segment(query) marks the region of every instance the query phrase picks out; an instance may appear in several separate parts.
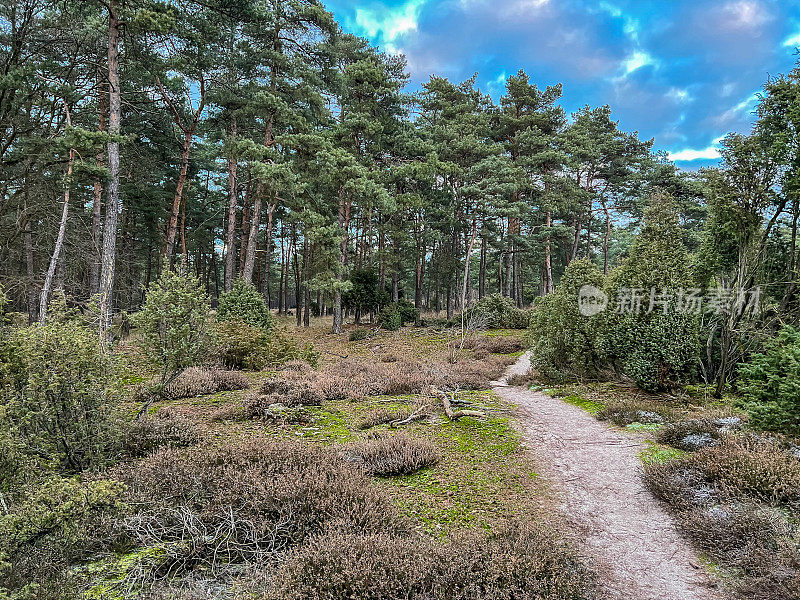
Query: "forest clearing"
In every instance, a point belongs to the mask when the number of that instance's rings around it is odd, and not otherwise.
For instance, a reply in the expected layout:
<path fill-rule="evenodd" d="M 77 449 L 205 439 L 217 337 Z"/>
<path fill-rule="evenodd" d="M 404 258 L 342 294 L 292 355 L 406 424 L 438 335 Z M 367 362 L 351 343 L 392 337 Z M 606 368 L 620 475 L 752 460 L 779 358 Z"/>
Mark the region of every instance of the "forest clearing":
<path fill-rule="evenodd" d="M 788 0 L 677 0 L 668 3 L 531 0 L 329 0 L 0 0 L 0 600 L 800 600 L 800 11 Z"/>

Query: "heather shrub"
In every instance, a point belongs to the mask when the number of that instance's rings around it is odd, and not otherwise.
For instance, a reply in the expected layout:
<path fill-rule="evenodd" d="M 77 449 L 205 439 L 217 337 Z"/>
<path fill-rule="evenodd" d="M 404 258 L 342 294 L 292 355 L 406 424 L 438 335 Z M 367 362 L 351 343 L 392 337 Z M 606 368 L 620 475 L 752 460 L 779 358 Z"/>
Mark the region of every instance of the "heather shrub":
<path fill-rule="evenodd" d="M 165 548 L 159 570 L 176 574 L 198 568 L 215 568 L 226 563 L 254 560 L 295 547 L 327 526 L 336 525 L 356 533 L 385 532 L 398 535 L 410 528 L 387 497 L 355 469 L 349 467 L 330 449 L 286 442 L 277 442 L 260 439 L 218 449 L 201 448 L 184 450 L 162 449 L 139 462 L 117 469 L 116 476 L 128 486 L 125 499 L 134 512 L 124 523 L 124 530 L 131 543 L 140 546 Z"/>
<path fill-rule="evenodd" d="M 251 326 L 268 331 L 274 326 L 274 321 L 263 297 L 253 285 L 240 278 L 236 280 L 231 290 L 220 296 L 216 316 L 217 321 L 239 321 Z"/>
<path fill-rule="evenodd" d="M 486 338 L 486 348 L 490 353 L 503 354 L 509 354 L 521 351 L 525 349 L 525 345 L 521 338 L 509 336 L 497 336 L 497 337 Z"/>
<path fill-rule="evenodd" d="M 286 599 L 316 598 L 320 600 L 355 598 L 366 600 L 406 600 L 410 598 L 446 598 L 454 600 L 512 600 L 520 598 L 535 598 L 543 600 L 576 600 L 594 598 L 593 576 L 582 566 L 573 552 L 551 532 L 537 523 L 507 525 L 496 532 L 468 531 L 439 542 L 420 534 L 398 537 L 378 533 L 363 535 L 334 531 L 314 538 L 283 562 L 275 578 L 277 584 L 272 597 Z"/>
<path fill-rule="evenodd" d="M 130 425 L 125 433 L 125 449 L 130 456 L 143 456 L 164 446 L 179 447 L 185 447 L 197 444 L 202 440 L 202 434 L 194 421 L 170 409 L 162 408 L 154 415 L 149 415 L 136 420 Z"/>
<path fill-rule="evenodd" d="M 704 447 L 708 447 L 717 444 L 723 434 L 711 419 L 692 419 L 666 424 L 656 435 L 656 440 L 661 443 L 666 444 L 685 451 L 694 451 Z"/>
<path fill-rule="evenodd" d="M 800 461 L 783 450 L 775 442 L 748 436 L 728 436 L 714 446 L 663 464 L 650 464 L 645 469 L 644 480 L 649 489 L 659 498 L 667 502 L 683 531 L 700 550 L 725 569 L 735 569 L 740 576 L 732 583 L 733 592 L 742 599 L 774 600 L 795 597 L 800 581 L 800 553 L 796 542 L 799 532 L 795 521 L 799 502 Z M 772 508 L 761 502 L 777 506 Z"/>
<path fill-rule="evenodd" d="M 207 323 L 210 310 L 209 300 L 198 279 L 180 275 L 165 269 L 158 280 L 149 287 L 143 309 L 132 318 L 138 332 L 136 340 L 143 354 L 157 370 L 158 376 L 150 391 L 153 396 L 160 396 L 166 386 L 187 368 L 201 364 L 205 357 L 208 330 Z"/>
<path fill-rule="evenodd" d="M 800 330 L 786 324 L 776 337 L 766 342 L 763 352 L 754 354 L 747 363 L 742 364 L 739 369 L 738 387 L 741 392 L 750 417 L 750 424 L 763 429 L 782 432 L 794 435 L 800 435 Z"/>
<path fill-rule="evenodd" d="M 358 466 L 367 473 L 378 476 L 406 475 L 438 463 L 441 457 L 439 452 L 435 445 L 427 440 L 411 437 L 404 433 L 398 433 L 391 435 L 384 435 L 352 444 L 343 451 L 346 460 Z"/>
<path fill-rule="evenodd" d="M 786 504 L 800 509 L 800 460 L 782 448 L 774 441 L 753 436 L 746 435 L 726 437 L 721 443 L 693 454 L 694 463 L 708 479 L 712 481 L 725 493 L 731 495 L 742 495 L 775 505 Z"/>
<path fill-rule="evenodd" d="M 101 351 L 96 332 L 74 321 L 53 321 L 48 323 L 14 330 L 1 342 L 0 377 L 3 393 L 0 403 L 0 438 L 9 449 L 37 463 L 41 467 L 78 471 L 101 464 L 113 454 L 118 442 L 116 396 L 110 374 L 109 358 Z"/>
<path fill-rule="evenodd" d="M 185 370 L 176 378 L 164 387 L 162 394 L 164 398 L 172 400 L 201 396 L 220 392 L 247 389 L 252 385 L 249 378 L 240 372 L 220 369 L 204 369 L 196 367 L 192 367 Z"/>

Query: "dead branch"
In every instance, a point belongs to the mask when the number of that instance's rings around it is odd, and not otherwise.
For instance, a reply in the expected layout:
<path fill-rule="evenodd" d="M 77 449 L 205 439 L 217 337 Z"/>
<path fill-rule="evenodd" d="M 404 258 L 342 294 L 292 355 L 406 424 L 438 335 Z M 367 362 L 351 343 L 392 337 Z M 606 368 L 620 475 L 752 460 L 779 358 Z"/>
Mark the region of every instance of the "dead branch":
<path fill-rule="evenodd" d="M 427 404 L 414 411 L 407 417 L 401 420 L 396 420 L 389 423 L 390 427 L 394 428 L 395 427 L 428 417 L 427 408 L 428 410 L 429 405 Z"/>
<path fill-rule="evenodd" d="M 434 396 L 440 400 L 444 408 L 445 413 L 450 420 L 456 420 L 460 418 L 468 416 L 473 417 L 483 417 L 487 416 L 484 412 L 472 410 L 453 410 L 451 400 L 446 393 L 431 386 L 431 390 Z"/>

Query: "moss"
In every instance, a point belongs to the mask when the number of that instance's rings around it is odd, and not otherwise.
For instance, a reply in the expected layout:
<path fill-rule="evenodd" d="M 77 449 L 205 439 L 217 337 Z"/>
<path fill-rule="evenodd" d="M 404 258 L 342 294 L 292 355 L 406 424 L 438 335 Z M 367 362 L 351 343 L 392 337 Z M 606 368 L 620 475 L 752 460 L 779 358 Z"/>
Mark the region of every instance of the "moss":
<path fill-rule="evenodd" d="M 681 450 L 665 446 L 647 441 L 649 447 L 639 453 L 639 458 L 645 465 L 662 464 L 666 463 L 670 461 L 684 457 L 687 453 Z"/>
<path fill-rule="evenodd" d="M 121 600 L 126 597 L 123 587 L 131 572 L 144 564 L 158 564 L 167 553 L 162 546 L 152 546 L 138 549 L 128 553 L 115 555 L 92 563 L 80 569 L 81 573 L 89 579 L 92 584 L 85 593 L 84 598 L 88 600 Z"/>
<path fill-rule="evenodd" d="M 655 431 L 660 429 L 664 426 L 660 423 L 646 423 L 634 422 L 627 425 L 626 429 L 633 431 Z"/>
<path fill-rule="evenodd" d="M 605 409 L 605 405 L 602 403 L 590 400 L 574 394 L 572 395 L 565 396 L 561 399 L 567 403 L 578 407 L 584 410 L 594 416 L 598 415 L 601 411 Z"/>
<path fill-rule="evenodd" d="M 310 417 L 311 424 L 307 425 L 301 427 L 298 433 L 305 437 L 314 438 L 329 442 L 342 441 L 347 441 L 353 439 L 355 435 L 348 425 L 348 421 L 343 413 L 334 407 L 328 408 L 324 408 L 311 407 L 305 409 L 305 413 Z"/>

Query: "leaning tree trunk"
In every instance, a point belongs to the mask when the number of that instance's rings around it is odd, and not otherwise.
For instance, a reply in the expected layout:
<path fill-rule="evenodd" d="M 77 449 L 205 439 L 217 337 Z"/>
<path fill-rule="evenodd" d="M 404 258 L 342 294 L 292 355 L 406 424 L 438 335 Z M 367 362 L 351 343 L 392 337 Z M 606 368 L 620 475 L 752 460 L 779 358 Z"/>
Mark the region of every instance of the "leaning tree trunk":
<path fill-rule="evenodd" d="M 184 134 L 184 141 L 182 146 L 181 159 L 181 165 L 169 221 L 164 252 L 165 264 L 171 265 L 178 225 L 179 215 L 183 200 L 183 192 L 188 173 L 189 159 L 193 134 L 193 129 L 187 129 Z"/>
<path fill-rule="evenodd" d="M 113 304 L 113 288 L 115 267 L 117 227 L 121 203 L 119 193 L 119 144 L 118 139 L 121 129 L 121 92 L 119 74 L 119 42 L 120 26 L 117 13 L 118 0 L 109 0 L 108 6 L 109 12 L 108 74 L 109 96 L 109 123 L 108 130 L 110 137 L 108 144 L 108 162 L 109 176 L 103 236 L 103 249 L 101 265 L 100 296 L 100 337 L 105 341 L 111 328 Z"/>
<path fill-rule="evenodd" d="M 52 287 L 57 266 L 58 267 L 65 236 L 68 218 L 70 195 L 70 180 L 72 175 L 75 151 L 72 147 L 69 152 L 68 164 L 67 169 L 62 212 L 59 229 L 53 254 L 50 261 L 48 269 L 41 292 L 39 307 L 39 322 L 44 325 L 46 318 L 49 298 Z M 66 120 L 69 127 L 69 115 Z"/>

